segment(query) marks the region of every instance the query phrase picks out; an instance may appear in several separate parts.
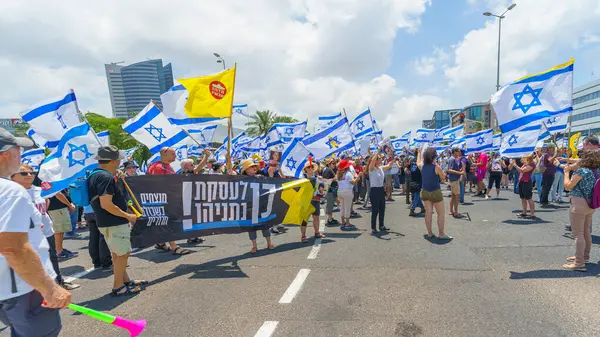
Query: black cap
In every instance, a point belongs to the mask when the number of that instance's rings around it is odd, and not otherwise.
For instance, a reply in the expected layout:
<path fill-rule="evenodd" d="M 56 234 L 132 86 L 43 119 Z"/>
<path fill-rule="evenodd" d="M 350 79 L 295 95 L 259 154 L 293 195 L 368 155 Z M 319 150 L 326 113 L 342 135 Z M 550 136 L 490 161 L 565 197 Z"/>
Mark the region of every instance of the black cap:
<path fill-rule="evenodd" d="M 16 146 L 23 147 L 33 147 L 34 145 L 33 141 L 27 138 L 23 137 L 15 137 L 9 132 L 3 128 L 0 128 L 0 152 L 5 152 L 12 148 Z"/>
<path fill-rule="evenodd" d="M 97 160 L 120 160 L 124 159 L 124 158 L 123 154 L 119 151 L 117 147 L 116 147 L 112 145 L 108 146 L 104 146 L 99 148 L 97 154 L 95 158 Z"/>
<path fill-rule="evenodd" d="M 133 162 L 129 162 L 129 161 L 124 163 L 124 169 L 131 168 L 129 167 L 140 168 Z"/>

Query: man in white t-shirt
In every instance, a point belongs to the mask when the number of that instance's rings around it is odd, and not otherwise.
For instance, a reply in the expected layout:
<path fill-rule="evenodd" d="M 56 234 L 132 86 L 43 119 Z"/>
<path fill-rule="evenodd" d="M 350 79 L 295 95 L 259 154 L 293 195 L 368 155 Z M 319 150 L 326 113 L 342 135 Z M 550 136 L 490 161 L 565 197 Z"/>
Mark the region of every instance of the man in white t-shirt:
<path fill-rule="evenodd" d="M 72 295 L 54 281 L 55 274 L 49 256 L 49 245 L 42 231 L 37 211 L 25 189 L 7 178 L 20 169 L 20 147 L 32 147 L 34 142 L 25 138 L 16 138 L 0 127 L 0 211 L 0 271 L 0 321 L 11 328 L 11 336 L 58 336 L 61 329 L 60 315 L 57 309 L 66 307 L 70 302 Z M 46 302 L 43 306 L 42 301 Z"/>

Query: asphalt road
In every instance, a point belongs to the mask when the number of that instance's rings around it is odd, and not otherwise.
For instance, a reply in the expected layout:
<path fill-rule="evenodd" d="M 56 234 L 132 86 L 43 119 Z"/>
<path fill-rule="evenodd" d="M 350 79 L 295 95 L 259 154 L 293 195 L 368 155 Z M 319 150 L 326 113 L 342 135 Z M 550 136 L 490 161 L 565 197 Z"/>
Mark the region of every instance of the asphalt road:
<path fill-rule="evenodd" d="M 592 262 L 585 273 L 560 270 L 566 257 L 574 255 L 573 240 L 564 236 L 564 226 L 568 221 L 568 204 L 536 211 L 541 220 L 522 220 L 515 217 L 521 203 L 511 191 L 503 190 L 499 200 L 486 200 L 466 194 L 467 205 L 459 207 L 470 217 L 447 220 L 447 232 L 456 239 L 448 243 L 424 240 L 425 227 L 423 218 L 410 218 L 402 196 L 386 207 L 386 225 L 392 229 L 388 234 L 372 236 L 369 229 L 370 212 L 358 210 L 364 217 L 353 221 L 359 230 L 355 232 L 342 232 L 336 227 L 324 228 L 327 236 L 316 249 L 312 238 L 309 244 L 300 243 L 299 227 L 273 238 L 278 249 L 265 251 L 265 242 L 259 237 L 259 252 L 254 255 L 248 253 L 251 246 L 246 234 L 207 237 L 206 243 L 191 247 L 195 253 L 180 257 L 149 248 L 134 254 L 130 261 L 130 276 L 150 280 L 150 285 L 141 294 L 127 298 L 113 298 L 107 295 L 112 285 L 112 276 L 109 272 L 93 271 L 74 280 L 82 286 L 73 292 L 73 302 L 130 319 L 147 319 L 145 336 L 424 336 L 600 336 L 600 293 L 598 286 L 600 236 L 593 236 Z M 64 328 L 61 336 L 128 336 L 120 329 L 65 310 L 62 314 Z M 60 263 L 65 275 L 81 273 L 92 266 L 86 250 L 88 235 L 84 232 L 81 240 L 68 240 L 67 247 L 80 252 L 80 257 Z M 5 328 L 0 335 L 9 335 Z"/>

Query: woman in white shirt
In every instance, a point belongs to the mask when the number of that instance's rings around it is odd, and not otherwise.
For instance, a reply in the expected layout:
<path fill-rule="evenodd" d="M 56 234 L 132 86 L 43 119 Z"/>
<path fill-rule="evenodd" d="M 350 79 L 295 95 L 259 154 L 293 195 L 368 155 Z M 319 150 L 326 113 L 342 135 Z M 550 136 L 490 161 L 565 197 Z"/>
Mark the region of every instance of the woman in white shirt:
<path fill-rule="evenodd" d="M 350 218 L 353 199 L 353 187 L 358 181 L 362 175 L 362 173 L 357 175 L 352 173 L 349 169 L 351 165 L 350 161 L 346 160 L 342 160 L 338 165 L 337 177 L 338 183 L 338 198 L 340 201 L 340 208 L 342 223 L 340 227 L 341 230 L 356 230 L 356 227 L 350 224 Z"/>
<path fill-rule="evenodd" d="M 370 194 L 372 210 L 371 217 L 371 222 L 372 234 L 377 234 L 376 223 L 379 217 L 379 231 L 387 231 L 390 229 L 384 226 L 385 206 L 385 202 L 384 179 L 385 175 L 384 171 L 389 171 L 397 160 L 391 160 L 386 166 L 381 166 L 384 158 L 383 154 L 373 155 L 367 165 L 367 170 L 369 175 L 370 185 Z"/>

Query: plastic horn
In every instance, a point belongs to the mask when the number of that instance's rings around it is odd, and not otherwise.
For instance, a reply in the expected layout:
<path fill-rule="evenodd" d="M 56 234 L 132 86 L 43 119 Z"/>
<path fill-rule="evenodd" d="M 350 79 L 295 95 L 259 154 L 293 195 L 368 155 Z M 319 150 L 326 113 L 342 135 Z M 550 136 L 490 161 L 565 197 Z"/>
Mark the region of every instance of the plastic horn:
<path fill-rule="evenodd" d="M 72 310 L 84 314 L 88 316 L 96 319 L 116 326 L 129 331 L 131 337 L 135 337 L 139 335 L 145 329 L 146 325 L 146 320 L 131 321 L 117 316 L 114 316 L 101 312 L 74 304 L 69 304 L 67 307 Z"/>
<path fill-rule="evenodd" d="M 142 215 L 133 205 L 132 201 L 130 199 L 128 202 L 128 206 L 138 218 L 142 217 Z"/>

